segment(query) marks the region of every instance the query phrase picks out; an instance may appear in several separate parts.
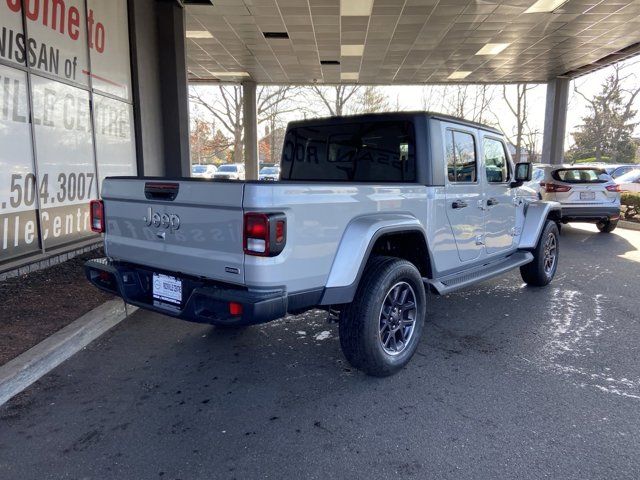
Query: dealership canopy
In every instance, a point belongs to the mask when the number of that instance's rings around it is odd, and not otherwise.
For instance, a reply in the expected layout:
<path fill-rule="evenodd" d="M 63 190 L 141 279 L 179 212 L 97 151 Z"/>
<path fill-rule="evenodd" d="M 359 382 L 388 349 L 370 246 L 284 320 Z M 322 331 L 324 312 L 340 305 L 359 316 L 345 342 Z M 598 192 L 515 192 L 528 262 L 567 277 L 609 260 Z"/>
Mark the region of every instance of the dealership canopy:
<path fill-rule="evenodd" d="M 259 83 L 346 83 L 397 84 L 471 82 L 495 83 L 504 82 L 546 82 L 557 77 L 579 75 L 637 53 L 640 49 L 640 0 L 518 0 L 496 1 L 439 0 L 215 0 L 212 5 L 187 5 L 187 67 L 190 81 L 240 81 L 250 79 Z"/>

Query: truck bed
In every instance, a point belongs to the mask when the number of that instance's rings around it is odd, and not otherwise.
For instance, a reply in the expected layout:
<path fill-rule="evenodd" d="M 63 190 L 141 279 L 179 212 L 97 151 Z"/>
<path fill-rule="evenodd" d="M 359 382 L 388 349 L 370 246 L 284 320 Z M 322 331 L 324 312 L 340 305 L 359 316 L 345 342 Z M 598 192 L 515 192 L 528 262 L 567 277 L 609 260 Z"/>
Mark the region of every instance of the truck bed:
<path fill-rule="evenodd" d="M 134 263 L 157 269 L 240 285 L 249 285 L 259 288 L 283 288 L 288 291 L 306 291 L 325 287 L 338 247 L 348 223 L 363 215 L 390 212 L 404 213 L 423 209 L 426 216 L 426 188 L 416 184 L 368 184 L 299 182 L 215 181 L 195 179 L 172 180 L 145 178 L 114 177 L 105 180 L 103 190 L 106 224 L 105 247 L 107 255 L 115 260 Z M 243 213 L 248 212 L 280 212 L 287 215 L 287 241 L 284 251 L 275 257 L 250 256 L 243 253 Z M 144 192 L 147 186 L 157 183 L 177 185 L 177 193 L 173 199 Z M 148 221 L 149 208 L 153 214 L 179 217 L 179 228 L 156 226 Z"/>

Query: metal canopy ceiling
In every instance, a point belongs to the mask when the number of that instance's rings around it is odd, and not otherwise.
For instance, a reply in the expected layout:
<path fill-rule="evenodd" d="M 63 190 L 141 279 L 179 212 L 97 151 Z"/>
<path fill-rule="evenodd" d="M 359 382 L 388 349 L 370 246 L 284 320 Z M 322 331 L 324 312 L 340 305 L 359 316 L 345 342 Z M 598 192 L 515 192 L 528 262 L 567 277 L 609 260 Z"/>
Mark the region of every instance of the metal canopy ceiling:
<path fill-rule="evenodd" d="M 557 76 L 582 74 L 640 51 L 640 0 L 569 0 L 551 13 L 524 13 L 536 0 L 479 1 L 455 0 L 341 0 L 325 0 L 214 0 L 214 6 L 187 6 L 187 50 L 190 81 L 238 81 L 251 79 L 259 83 L 324 83 L 405 84 L 462 82 L 466 83 L 545 82 Z M 286 32 L 289 38 L 265 38 L 264 32 Z M 369 15 L 343 15 L 368 9 Z M 477 55 L 484 48 L 499 54 Z M 337 61 L 340 65 L 321 65 L 321 61 Z"/>

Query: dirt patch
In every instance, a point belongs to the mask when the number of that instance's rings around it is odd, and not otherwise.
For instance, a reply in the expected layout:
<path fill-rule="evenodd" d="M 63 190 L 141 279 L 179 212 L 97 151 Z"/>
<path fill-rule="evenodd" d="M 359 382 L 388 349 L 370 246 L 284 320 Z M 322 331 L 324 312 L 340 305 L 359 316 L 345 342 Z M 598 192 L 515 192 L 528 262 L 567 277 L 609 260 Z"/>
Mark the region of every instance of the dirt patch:
<path fill-rule="evenodd" d="M 89 259 L 105 256 L 101 250 L 95 250 L 49 268 L 22 276 L 12 278 L 0 283 L 0 365 L 4 364 L 72 322 L 79 317 L 113 297 L 96 289 L 85 279 L 83 265 Z"/>

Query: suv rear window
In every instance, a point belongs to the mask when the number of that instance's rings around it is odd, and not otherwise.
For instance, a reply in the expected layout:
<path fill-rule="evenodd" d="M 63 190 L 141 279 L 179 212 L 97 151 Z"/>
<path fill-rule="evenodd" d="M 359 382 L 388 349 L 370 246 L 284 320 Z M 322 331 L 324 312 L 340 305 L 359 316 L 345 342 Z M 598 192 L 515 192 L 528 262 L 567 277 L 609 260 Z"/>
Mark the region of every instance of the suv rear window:
<path fill-rule="evenodd" d="M 552 172 L 552 177 L 556 180 L 568 183 L 607 183 L 610 179 L 608 175 L 604 169 L 586 168 L 568 168 L 566 169 L 559 169 Z"/>
<path fill-rule="evenodd" d="M 310 125 L 289 129 L 285 137 L 281 165 L 282 170 L 281 175 L 282 180 L 346 182 L 416 182 L 416 167 L 413 125 L 409 122 L 375 122 L 332 125 Z"/>

